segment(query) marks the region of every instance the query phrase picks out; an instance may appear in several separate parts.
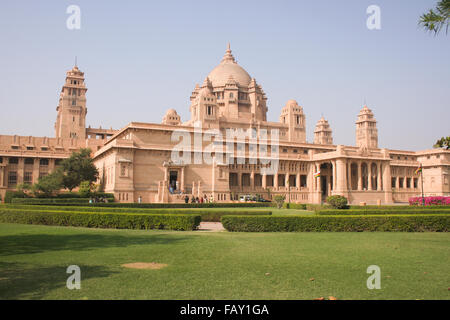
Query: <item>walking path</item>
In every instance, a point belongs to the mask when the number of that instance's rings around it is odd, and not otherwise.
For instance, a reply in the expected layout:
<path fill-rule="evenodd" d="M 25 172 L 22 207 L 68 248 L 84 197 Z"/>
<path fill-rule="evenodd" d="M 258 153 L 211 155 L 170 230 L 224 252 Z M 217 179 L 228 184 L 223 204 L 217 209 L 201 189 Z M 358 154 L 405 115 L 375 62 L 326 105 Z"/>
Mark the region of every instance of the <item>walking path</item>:
<path fill-rule="evenodd" d="M 200 231 L 218 232 L 223 231 L 225 230 L 221 222 L 201 222 L 198 229 Z"/>

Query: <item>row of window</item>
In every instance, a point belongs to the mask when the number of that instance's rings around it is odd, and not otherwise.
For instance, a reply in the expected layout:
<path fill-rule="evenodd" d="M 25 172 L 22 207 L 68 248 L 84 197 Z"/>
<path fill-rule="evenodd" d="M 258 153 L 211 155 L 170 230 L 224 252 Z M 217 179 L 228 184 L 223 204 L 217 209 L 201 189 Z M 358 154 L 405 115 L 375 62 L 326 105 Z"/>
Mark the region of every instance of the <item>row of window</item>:
<path fill-rule="evenodd" d="M 42 166 L 48 166 L 49 164 L 49 159 L 43 158 L 39 159 L 29 158 L 25 158 L 24 160 L 24 164 L 27 165 L 33 165 L 35 162 L 35 160 L 39 160 L 39 164 Z M 8 160 L 8 164 L 18 164 L 19 162 L 19 158 L 17 157 L 10 157 Z M 61 159 L 55 159 L 55 165 L 60 165 Z M 3 159 L 4 158 L 0 157 L 0 163 L 3 163 Z"/>
<path fill-rule="evenodd" d="M 16 145 L 11 145 L 11 149 L 14 150 L 20 150 L 21 148 L 20 146 Z M 31 151 L 31 150 L 35 150 L 36 148 L 33 146 L 26 146 L 26 150 Z M 50 149 L 47 147 L 41 147 L 41 151 L 47 151 Z"/>
<path fill-rule="evenodd" d="M 418 188 L 418 178 L 415 178 L 391 177 L 391 187 L 393 188 L 397 188 L 397 180 L 398 178 L 399 188 L 414 188 L 414 189 Z M 406 181 L 406 187 L 404 183 L 404 182 Z"/>
<path fill-rule="evenodd" d="M 239 187 L 237 186 L 250 187 L 251 185 L 251 178 L 249 173 L 243 173 L 241 176 L 241 185 L 239 185 L 238 173 L 229 173 L 229 186 L 232 187 Z M 263 183 L 262 182 L 263 176 L 259 174 L 254 174 L 254 183 L 255 187 L 262 187 Z M 286 174 L 278 174 L 278 187 L 286 187 Z M 274 175 L 266 175 L 266 187 L 274 187 Z M 288 180 L 289 178 L 289 187 L 297 187 L 297 179 L 296 175 L 289 175 Z M 307 175 L 300 175 L 300 187 L 307 187 Z"/>
<path fill-rule="evenodd" d="M 8 187 L 13 187 L 17 185 L 18 179 L 18 175 L 17 171 L 9 171 L 8 174 Z M 24 174 L 23 179 L 23 183 L 28 184 L 33 184 L 33 172 L 27 171 L 25 171 Z M 49 172 L 41 171 L 43 172 L 39 172 L 39 178 L 40 178 L 47 175 L 48 173 Z"/>

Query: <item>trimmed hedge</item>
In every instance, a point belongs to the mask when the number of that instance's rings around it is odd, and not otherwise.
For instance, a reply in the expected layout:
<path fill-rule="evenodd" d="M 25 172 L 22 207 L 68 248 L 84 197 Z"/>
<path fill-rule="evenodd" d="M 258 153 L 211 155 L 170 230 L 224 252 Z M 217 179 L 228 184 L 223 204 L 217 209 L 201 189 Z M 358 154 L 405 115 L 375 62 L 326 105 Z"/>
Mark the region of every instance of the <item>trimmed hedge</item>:
<path fill-rule="evenodd" d="M 80 206 L 40 206 L 32 205 L 10 204 L 2 206 L 11 209 L 19 209 L 27 211 L 33 210 L 31 211 L 74 212 L 105 213 L 125 213 L 148 214 L 190 214 L 201 215 L 202 221 L 209 222 L 220 222 L 222 216 L 227 215 L 272 215 L 271 211 L 262 210 L 248 211 L 244 210 L 228 211 L 211 211 L 196 209 L 156 209 L 134 208 L 92 207 L 88 206 L 84 207 Z"/>
<path fill-rule="evenodd" d="M 351 204 L 350 209 L 359 210 L 379 209 L 398 210 L 427 210 L 440 209 L 438 210 L 446 209 L 450 209 L 450 206 L 441 205 L 427 206 L 422 206 L 400 205 L 370 205 L 364 206 L 352 205 Z"/>
<path fill-rule="evenodd" d="M 63 205 L 61 204 L 68 205 L 88 205 L 90 199 L 88 198 L 13 198 L 11 202 L 11 203 L 16 204 L 42 205 Z"/>
<path fill-rule="evenodd" d="M 34 210 L 27 211 L 16 209 L 12 209 L 0 208 L 0 222 L 11 223 L 48 225 L 55 226 L 72 226 L 77 227 L 100 228 L 131 229 L 149 229 L 186 230 L 195 230 L 199 226 L 201 219 L 200 215 L 186 214 L 182 215 L 160 214 L 138 214 L 116 213 L 99 213 L 42 211 Z"/>
<path fill-rule="evenodd" d="M 79 205 L 93 207 L 104 207 L 127 208 L 141 208 L 145 209 L 158 208 L 162 209 L 165 208 L 226 208 L 257 207 L 266 208 L 270 207 L 270 203 L 187 203 L 189 204 L 181 203 L 117 203 L 113 202 L 105 203 L 88 203 L 90 199 L 87 199 L 87 203 L 85 202 L 76 202 L 80 199 L 69 199 L 71 200 L 75 200 L 74 202 L 68 201 L 68 203 L 62 202 L 57 202 L 59 201 L 70 200 L 68 199 L 40 199 L 32 198 L 38 200 L 59 200 L 57 201 L 51 201 L 47 203 L 39 203 L 39 201 L 32 201 L 28 202 L 19 200 L 13 203 L 28 204 L 57 205 L 78 206 Z"/>
<path fill-rule="evenodd" d="M 430 215 L 415 215 L 351 216 L 249 216 L 222 216 L 222 223 L 226 230 L 234 232 L 335 232 L 350 232 L 373 231 L 416 232 L 430 231 L 437 232 L 448 232 L 450 227 L 450 215 L 428 214 Z"/>
<path fill-rule="evenodd" d="M 450 214 L 450 208 L 441 208 L 439 209 L 435 209 L 413 208 L 405 208 L 397 210 L 398 209 L 379 209 L 373 208 L 375 209 L 370 208 L 366 209 L 357 209 L 359 210 L 353 209 L 346 210 L 338 209 L 332 209 L 322 210 L 316 211 L 316 214 L 321 215 L 379 215 L 394 214 L 396 215 L 401 214 L 405 215 L 406 214 Z"/>

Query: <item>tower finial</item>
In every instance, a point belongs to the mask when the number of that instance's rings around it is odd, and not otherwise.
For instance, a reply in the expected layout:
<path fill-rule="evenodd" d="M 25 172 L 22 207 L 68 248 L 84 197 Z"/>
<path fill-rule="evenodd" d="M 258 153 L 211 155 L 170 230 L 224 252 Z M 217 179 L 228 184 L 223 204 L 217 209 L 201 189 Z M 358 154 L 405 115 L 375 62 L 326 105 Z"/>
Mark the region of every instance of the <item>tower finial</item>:
<path fill-rule="evenodd" d="M 230 48 L 230 42 L 228 42 L 227 47 L 226 53 L 225 54 L 222 60 L 222 62 L 225 62 L 230 61 L 234 63 L 236 63 L 234 56 L 233 57 L 232 52 Z"/>

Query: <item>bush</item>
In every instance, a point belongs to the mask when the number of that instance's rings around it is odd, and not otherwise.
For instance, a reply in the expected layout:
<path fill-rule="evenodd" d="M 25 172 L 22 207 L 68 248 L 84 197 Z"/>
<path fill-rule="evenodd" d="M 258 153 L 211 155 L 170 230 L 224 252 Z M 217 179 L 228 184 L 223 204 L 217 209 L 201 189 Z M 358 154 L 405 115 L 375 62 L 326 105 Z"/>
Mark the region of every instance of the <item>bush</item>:
<path fill-rule="evenodd" d="M 450 205 L 450 197 L 438 196 L 431 196 L 429 197 L 424 197 L 425 206 L 438 205 Z M 413 198 L 409 198 L 409 203 L 410 205 L 421 206 L 423 203 L 422 197 L 411 197 Z"/>
<path fill-rule="evenodd" d="M 392 209 L 381 209 L 369 208 L 367 209 L 357 209 L 359 210 L 354 209 L 344 210 L 334 209 L 322 210 L 316 211 L 316 214 L 321 215 L 378 215 L 407 214 L 450 214 L 450 208 L 432 209 L 433 210 L 420 208 L 412 209 L 404 209 L 400 210 Z"/>
<path fill-rule="evenodd" d="M 43 205 L 62 205 L 60 204 L 69 205 L 88 205 L 90 199 L 88 198 L 61 198 L 63 199 L 55 198 L 18 198 L 14 197 L 11 201 L 10 203 L 17 204 Z"/>
<path fill-rule="evenodd" d="M 18 198 L 23 199 L 28 198 L 28 195 L 21 191 L 8 191 L 10 190 L 6 191 L 5 196 L 4 202 L 7 203 L 11 203 L 14 198 Z"/>
<path fill-rule="evenodd" d="M 63 206 L 39 206 L 16 204 L 4 205 L 4 207 L 10 209 L 21 209 L 26 211 L 67 212 L 78 212 L 101 213 L 122 213 L 145 214 L 192 214 L 201 216 L 202 221 L 213 222 L 220 222 L 222 216 L 227 215 L 271 215 L 272 211 L 262 211 L 264 210 L 250 211 L 241 210 L 235 211 L 213 211 L 190 209 L 153 209 L 131 208 L 119 208 L 97 207 Z"/>
<path fill-rule="evenodd" d="M 276 204 L 278 209 L 281 209 L 283 206 L 285 198 L 286 197 L 281 195 L 278 195 L 274 196 L 274 201 Z"/>
<path fill-rule="evenodd" d="M 128 208 L 227 208 L 256 207 L 261 208 L 270 207 L 270 203 L 186 203 L 140 203 L 110 203 L 112 202 L 104 203 L 97 203 L 87 204 L 83 202 L 76 202 L 76 199 L 69 199 L 74 201 L 68 201 L 68 203 L 63 203 L 63 205 L 72 206 L 77 206 L 77 205 L 93 207 L 105 207 Z M 60 203 L 54 202 L 47 203 L 41 203 L 47 205 L 57 205 Z M 39 202 L 31 203 L 34 201 L 29 201 L 31 202 L 26 204 L 40 204 Z"/>
<path fill-rule="evenodd" d="M 11 223 L 32 224 L 36 224 L 58 226 L 69 226 L 95 228 L 135 229 L 156 229 L 179 230 L 194 230 L 199 226 L 201 219 L 200 215 L 186 214 L 173 215 L 167 214 L 138 214 L 116 213 L 96 213 L 74 212 L 59 212 L 31 210 L 29 211 L 6 208 L 0 208 L 0 222 Z"/>
<path fill-rule="evenodd" d="M 344 197 L 339 195 L 336 195 L 332 196 L 328 196 L 326 200 L 326 201 L 332 208 L 337 209 L 348 209 L 349 207 L 347 204 L 347 199 Z"/>
<path fill-rule="evenodd" d="M 421 232 L 425 231 L 442 232 L 448 232 L 450 227 L 450 215 L 428 214 L 430 215 L 394 215 L 372 216 L 368 215 L 364 216 L 266 216 L 222 216 L 222 223 L 226 230 L 236 232 L 343 232 L 379 231 L 410 232 Z"/>

